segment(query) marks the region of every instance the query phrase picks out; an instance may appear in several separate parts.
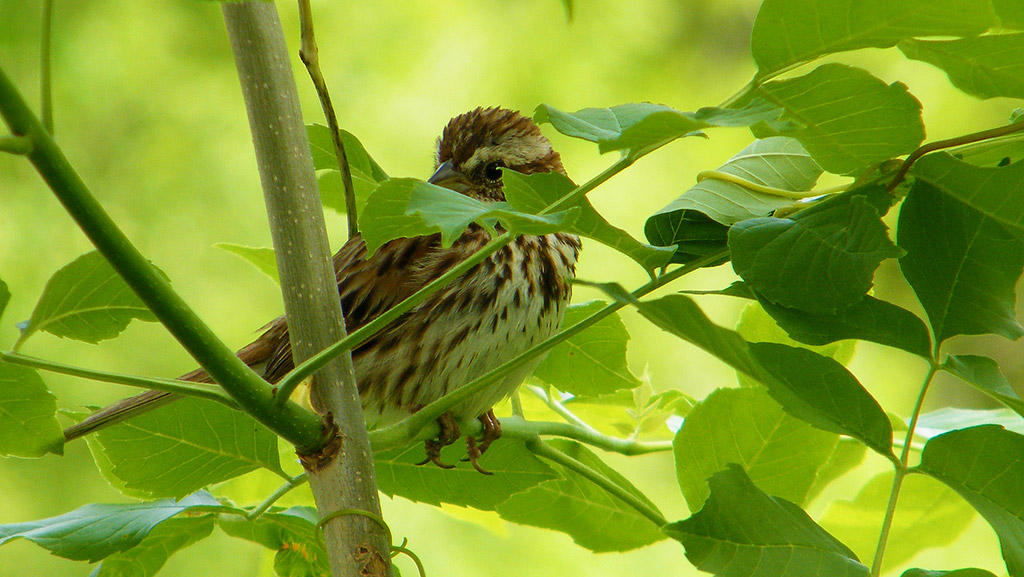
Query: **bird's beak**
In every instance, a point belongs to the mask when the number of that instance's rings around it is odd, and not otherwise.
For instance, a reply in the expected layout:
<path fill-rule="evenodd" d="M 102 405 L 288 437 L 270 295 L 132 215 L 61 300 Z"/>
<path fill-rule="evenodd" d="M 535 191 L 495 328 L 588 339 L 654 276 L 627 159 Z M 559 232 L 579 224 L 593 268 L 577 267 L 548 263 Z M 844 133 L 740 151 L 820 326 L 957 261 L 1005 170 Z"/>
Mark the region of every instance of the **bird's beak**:
<path fill-rule="evenodd" d="M 462 173 L 454 169 L 450 161 L 446 161 L 440 165 L 432 176 L 428 180 L 429 183 L 444 187 L 460 193 L 464 192 L 470 187 L 470 183 Z"/>

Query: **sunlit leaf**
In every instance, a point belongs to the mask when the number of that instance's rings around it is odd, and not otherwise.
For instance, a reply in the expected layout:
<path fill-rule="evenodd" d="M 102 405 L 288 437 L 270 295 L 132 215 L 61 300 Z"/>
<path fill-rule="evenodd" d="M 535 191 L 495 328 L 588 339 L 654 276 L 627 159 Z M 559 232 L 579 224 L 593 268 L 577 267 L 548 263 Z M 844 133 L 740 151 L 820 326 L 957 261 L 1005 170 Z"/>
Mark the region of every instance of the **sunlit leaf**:
<path fill-rule="evenodd" d="M 432 466 L 418 466 L 425 458 L 423 444 L 375 453 L 376 474 L 379 490 L 390 496 L 400 496 L 413 501 L 437 505 L 443 502 L 460 506 L 469 506 L 484 510 L 492 510 L 512 494 L 528 489 L 557 476 L 552 469 L 526 449 L 522 442 L 509 439 L 501 439 L 493 444 L 479 461 L 480 466 L 493 473 L 493 477 L 482 475 L 466 462 L 460 461 L 465 455 L 465 446 L 460 443 L 446 448 L 442 453 L 442 461 L 456 465 L 455 469 L 447 470 Z"/>
<path fill-rule="evenodd" d="M 215 243 L 214 246 L 241 258 L 275 281 L 279 283 L 279 279 L 275 254 L 273 248 L 259 247 L 252 247 L 229 243 Z"/>
<path fill-rule="evenodd" d="M 211 514 L 202 516 L 174 518 L 161 522 L 137 545 L 132 548 L 105 558 L 89 577 L 150 577 L 156 574 L 173 554 L 209 536 L 212 532 L 214 525 L 214 518 Z"/>
<path fill-rule="evenodd" d="M 755 184 L 795 192 L 805 192 L 812 189 L 822 171 L 798 141 L 787 137 L 771 137 L 753 142 L 716 170 Z M 648 227 L 651 220 L 671 218 L 677 211 L 694 210 L 706 214 L 717 222 L 728 226 L 745 219 L 766 216 L 778 208 L 792 204 L 795 200 L 755 191 L 730 181 L 709 177 L 699 182 L 667 206 L 649 218 Z"/>
<path fill-rule="evenodd" d="M 942 368 L 966 382 L 1024 417 L 1024 401 L 1020 398 L 1000 371 L 998 365 L 995 360 L 988 357 L 972 355 L 950 355 L 943 364 Z"/>
<path fill-rule="evenodd" d="M 876 209 L 865 194 L 845 194 L 822 202 L 786 218 L 767 217 L 745 220 L 729 229 L 729 245 L 734 269 L 750 287 L 766 300 L 784 306 L 818 314 L 834 314 L 862 300 L 871 287 L 875 270 L 882 260 L 900 256 L 900 251 L 892 243 Z M 873 188 L 863 192 L 874 194 L 878 191 Z"/>
<path fill-rule="evenodd" d="M 156 321 L 155 317 L 115 271 L 102 254 L 94 251 L 81 256 L 55 273 L 48 282 L 29 320 L 23 329 L 15 349 L 35 332 L 42 330 L 60 337 L 66 337 L 91 343 L 115 337 L 126 328 L 131 320 Z"/>
<path fill-rule="evenodd" d="M 918 178 L 900 209 L 897 239 L 900 247 L 908 253 L 899 260 L 904 276 L 913 288 L 928 315 L 934 333 L 940 342 L 955 335 L 995 333 L 1014 340 L 1024 334 L 1024 329 L 1015 318 L 1015 285 L 1024 268 L 1024 241 L 1009 232 L 999 223 L 944 193 L 928 182 Z"/>
<path fill-rule="evenodd" d="M 154 497 L 180 497 L 210 484 L 227 480 L 259 468 L 280 471 L 277 438 L 270 430 L 243 413 L 206 400 L 184 398 L 159 409 L 148 412 L 116 425 L 101 430 L 95 436 L 111 466 L 110 473 L 122 480 L 127 488 Z"/>
<path fill-rule="evenodd" d="M 953 85 L 967 93 L 980 98 L 1007 97 L 1024 98 L 1024 64 L 1018 56 L 1024 49 L 1024 34 L 1000 34 L 950 40 L 907 40 L 899 43 L 900 50 L 909 58 L 930 63 L 946 72 Z"/>
<path fill-rule="evenodd" d="M 698 569 L 724 577 L 866 577 L 870 572 L 848 548 L 819 526 L 798 506 L 784 499 L 769 496 L 758 489 L 736 463 L 724 471 L 715 474 L 709 479 L 710 495 L 704 508 L 686 520 L 670 524 L 663 530 L 684 545 L 687 557 Z"/>
<path fill-rule="evenodd" d="M 910 475 L 904 479 L 893 523 L 891 527 L 885 552 L 883 573 L 901 565 L 923 550 L 949 545 L 955 541 L 975 518 L 974 510 L 952 490 L 930 478 L 920 475 Z M 852 501 L 839 500 L 831 502 L 820 522 L 823 527 L 864 558 L 873 555 L 890 497 L 893 478 L 892 471 L 875 476 L 866 483 Z"/>
<path fill-rule="evenodd" d="M 1007 430 L 997 425 L 984 425 L 966 429 L 956 430 L 931 439 L 925 446 L 920 464 L 916 469 L 937 479 L 955 490 L 985 518 L 999 537 L 1002 552 L 1009 574 L 1018 575 L 1024 573 L 1024 542 L 1019 538 L 1024 532 L 1024 436 Z"/>
<path fill-rule="evenodd" d="M 0 456 L 40 457 L 48 453 L 63 454 L 64 438 L 60 424 L 56 417 L 56 398 L 47 388 L 36 370 L 0 361 Z"/>
<path fill-rule="evenodd" d="M 387 241 L 397 238 L 421 236 L 441 232 L 443 245 L 450 246 L 472 222 L 494 223 L 499 220 L 507 230 L 525 234 L 539 235 L 568 229 L 581 211 L 576 208 L 541 216 L 515 211 L 506 202 L 485 202 L 417 179 L 401 178 L 386 181 L 372 194 L 360 218 L 360 228 L 368 249 L 371 253 Z"/>
<path fill-rule="evenodd" d="M 557 466 L 562 478 L 546 481 L 526 491 L 514 495 L 497 507 L 498 514 L 512 522 L 554 529 L 568 534 L 581 546 L 596 552 L 623 551 L 634 549 L 664 539 L 659 527 L 632 507 L 581 475 L 563 467 Z M 604 463 L 588 449 L 576 442 L 564 439 L 552 439 L 546 443 L 600 473 L 655 510 L 655 506 L 625 478 Z"/>
<path fill-rule="evenodd" d="M 700 510 L 708 496 L 707 479 L 714 473 L 725 470 L 730 463 L 742 464 L 750 478 L 762 491 L 801 504 L 806 503 L 809 491 L 836 448 L 839 436 L 815 428 L 791 416 L 761 388 L 719 389 L 697 404 L 687 416 L 673 442 L 677 479 L 691 511 Z"/>
<path fill-rule="evenodd" d="M 896 2 L 881 0 L 765 0 L 758 12 L 751 35 L 751 50 L 762 75 L 780 71 L 793 65 L 811 60 L 827 54 L 870 47 L 884 48 L 893 46 L 903 39 L 922 36 L 971 36 L 980 34 L 997 23 L 987 0 L 903 0 Z"/>
<path fill-rule="evenodd" d="M 766 311 L 759 302 L 750 302 L 743 309 L 735 329 L 739 335 L 749 342 L 768 342 L 782 344 L 794 347 L 806 348 L 820 355 L 833 358 L 843 365 L 847 365 L 853 357 L 856 350 L 856 342 L 851 340 L 837 342 L 833 341 L 816 345 L 807 344 L 791 338 L 786 332 Z M 741 384 L 745 384 L 742 377 Z"/>
<path fill-rule="evenodd" d="M 641 383 L 629 370 L 626 356 L 629 334 L 618 315 L 613 314 L 599 321 L 579 334 L 556 346 L 533 372 L 534 377 L 556 387 L 562 391 L 578 395 L 602 395 L 622 389 L 632 389 Z M 606 304 L 601 301 L 569 306 L 562 327 L 566 329 L 602 309 Z"/>
<path fill-rule="evenodd" d="M 597 212 L 586 197 L 581 197 L 570 206 L 579 208 L 579 216 L 564 230 L 595 240 L 627 255 L 649 271 L 667 265 L 674 251 L 669 248 L 655 247 L 638 242 L 631 235 L 612 225 Z M 508 170 L 503 170 L 504 191 L 509 204 L 517 210 L 532 214 L 538 213 L 576 188 L 574 184 L 565 176 L 556 172 L 525 175 Z"/>
<path fill-rule="evenodd" d="M 827 171 L 840 174 L 852 174 L 881 162 L 913 151 L 923 140 L 924 130 L 921 118 L 921 105 L 901 83 L 887 84 L 864 70 L 839 64 L 824 64 L 804 76 L 764 84 L 756 90 L 786 110 L 782 118 L 800 122 L 801 129 L 780 131 L 772 125 L 754 125 L 753 132 L 760 138 L 782 134 L 798 139 L 821 167 Z"/>
<path fill-rule="evenodd" d="M 0 545 L 16 538 L 27 539 L 61 557 L 78 560 L 96 561 L 138 545 L 156 526 L 170 518 L 193 507 L 214 506 L 220 505 L 209 493 L 199 492 L 177 501 L 170 499 L 149 502 L 121 504 L 90 504 L 60 516 L 23 523 L 0 525 Z"/>
<path fill-rule="evenodd" d="M 963 202 L 973 209 L 1002 224 L 1019 230 L 1024 229 L 1024 189 L 1020 185 L 1024 180 L 1024 163 L 1014 163 L 998 168 L 983 168 L 959 160 L 945 153 L 926 155 L 913 165 L 912 173 L 917 179 L 928 183 L 938 190 Z"/>

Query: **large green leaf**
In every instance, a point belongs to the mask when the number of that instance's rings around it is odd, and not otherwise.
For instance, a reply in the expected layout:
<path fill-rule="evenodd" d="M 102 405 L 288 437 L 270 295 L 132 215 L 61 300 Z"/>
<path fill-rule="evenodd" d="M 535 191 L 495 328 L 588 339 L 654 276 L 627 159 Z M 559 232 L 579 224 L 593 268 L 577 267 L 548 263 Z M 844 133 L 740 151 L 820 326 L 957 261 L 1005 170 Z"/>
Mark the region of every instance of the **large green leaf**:
<path fill-rule="evenodd" d="M 677 294 L 650 301 L 635 303 L 641 314 L 656 325 L 690 342 L 714 355 L 731 366 L 765 385 L 773 397 L 786 411 L 816 427 L 857 438 L 882 455 L 893 458 L 891 452 L 892 434 L 890 422 L 875 400 L 845 368 L 836 361 L 804 349 L 769 343 L 748 343 L 736 333 L 712 323 L 691 298 Z"/>
<path fill-rule="evenodd" d="M 151 577 L 156 574 L 173 554 L 209 536 L 212 532 L 214 525 L 214 516 L 210 515 L 174 518 L 161 522 L 137 545 L 130 549 L 112 555 L 104 559 L 96 569 L 91 573 L 89 577 Z"/>
<path fill-rule="evenodd" d="M 556 346 L 536 368 L 533 376 L 563 391 L 578 395 L 589 395 L 594 396 L 608 394 L 621 389 L 632 389 L 641 383 L 629 370 L 626 356 L 629 334 L 618 315 L 613 314 L 604 318 L 582 332 Z M 563 329 L 570 327 L 605 307 L 606 303 L 599 300 L 584 304 L 573 305 L 568 308 L 562 325 Z"/>
<path fill-rule="evenodd" d="M 306 126 L 322 203 L 326 206 L 343 214 L 347 211 L 344 196 L 343 184 L 329 128 L 322 125 L 312 124 Z M 373 159 L 355 136 L 344 130 L 340 130 L 357 202 L 357 210 L 361 212 L 366 200 L 379 184 L 389 177 Z"/>
<path fill-rule="evenodd" d="M 686 549 L 686 556 L 698 569 L 724 577 L 866 577 L 870 572 L 848 548 L 819 526 L 798 506 L 786 500 L 766 495 L 754 485 L 739 465 L 733 464 L 724 471 L 715 474 L 709 479 L 710 495 L 703 509 L 689 518 L 666 526 L 665 532 L 682 543 Z"/>
<path fill-rule="evenodd" d="M 214 246 L 241 258 L 278 283 L 279 279 L 275 254 L 273 248 L 259 247 L 252 247 L 229 243 L 216 243 Z"/>
<path fill-rule="evenodd" d="M 901 40 L 921 36 L 955 36 L 980 34 L 997 23 L 988 0 L 902 0 L 895 2 L 882 0 L 764 0 L 757 15 L 751 35 L 751 50 L 762 75 L 768 75 L 827 54 L 870 47 L 891 47 Z"/>
<path fill-rule="evenodd" d="M 927 327 L 917 316 L 903 308 L 867 295 L 860 301 L 831 315 L 812 313 L 778 305 L 765 298 L 758 299 L 761 305 L 792 338 L 806 344 L 818 346 L 846 339 L 856 339 L 874 342 L 898 348 L 925 358 L 930 358 L 931 352 L 930 338 Z"/>
<path fill-rule="evenodd" d="M 539 105 L 535 111 L 534 120 L 540 123 L 549 122 L 561 133 L 597 143 L 601 153 L 622 149 L 629 158 L 636 159 L 678 138 L 698 135 L 698 130 L 710 127 L 737 127 L 757 124 L 770 125 L 779 130 L 792 129 L 794 124 L 790 121 L 779 121 L 782 110 L 774 104 L 762 98 L 754 98 L 740 108 L 730 109 L 707 107 L 694 112 L 682 112 L 664 105 L 649 103 L 633 103 L 604 108 L 586 108 L 573 113 L 562 112 L 546 104 Z"/>
<path fill-rule="evenodd" d="M 1024 575 L 1024 542 L 1020 537 L 1024 532 L 1024 436 L 1007 430 L 997 425 L 983 425 L 967 429 L 955 430 L 932 439 L 925 445 L 920 465 L 915 469 L 937 479 L 955 490 L 985 518 L 999 537 L 1003 557 L 1010 575 Z"/>
<path fill-rule="evenodd" d="M 324 576 L 330 574 L 330 568 L 322 540 L 318 538 L 317 524 L 320 519 L 316 510 L 308 507 L 295 507 L 284 510 L 272 510 L 253 520 L 234 515 L 221 515 L 218 519 L 218 526 L 228 535 L 257 543 L 269 549 L 277 552 L 274 565 L 276 574 L 292 577 L 307 576 Z"/>
<path fill-rule="evenodd" d="M 0 456 L 40 457 L 48 453 L 63 454 L 64 438 L 60 424 L 56 417 L 56 398 L 47 388 L 36 370 L 0 361 Z"/>
<path fill-rule="evenodd" d="M 1024 34 L 1002 34 L 940 41 L 907 40 L 899 43 L 900 50 L 909 58 L 924 61 L 934 65 L 945 71 L 954 85 L 965 92 L 980 98 L 1004 97 L 1024 98 L 1024 64 L 1019 57 L 1024 49 Z"/>
<path fill-rule="evenodd" d="M 787 218 L 766 217 L 747 220 L 732 226 L 729 231 L 729 245 L 734 270 L 761 296 L 772 303 L 812 313 L 832 315 L 862 300 L 871 287 L 875 270 L 882 260 L 900 256 L 900 251 L 892 243 L 876 209 L 865 194 L 845 194 L 824 201 Z M 877 194 L 879 189 L 871 188 L 862 191 L 868 194 Z"/>
<path fill-rule="evenodd" d="M 508 231 L 538 235 L 569 229 L 581 210 L 575 207 L 555 213 L 541 216 L 515 211 L 506 202 L 485 202 L 417 179 L 399 178 L 386 181 L 372 194 L 360 217 L 360 228 L 368 249 L 371 253 L 388 241 L 396 238 L 421 236 L 440 232 L 445 246 L 451 245 L 472 222 L 481 222 L 491 224 L 499 220 Z"/>
<path fill-rule="evenodd" d="M 992 5 L 1001 22 L 1002 26 L 1006 28 L 1019 30 L 1024 29 L 1024 5 L 1017 0 L 992 0 Z"/>
<path fill-rule="evenodd" d="M 697 511 L 702 507 L 709 494 L 707 479 L 714 473 L 725 470 L 731 462 L 741 464 L 751 479 L 761 490 L 799 504 L 805 504 L 812 485 L 833 454 L 839 439 L 835 434 L 819 430 L 791 416 L 761 388 L 718 389 L 695 406 L 686 417 L 673 442 L 677 479 L 690 510 Z"/>
<path fill-rule="evenodd" d="M 124 330 L 132 319 L 156 322 L 156 318 L 134 293 L 99 252 L 94 251 L 81 256 L 55 273 L 47 283 L 31 317 L 24 326 L 16 348 L 35 332 L 42 330 L 60 337 L 66 337 L 91 343 L 115 337 Z"/>
<path fill-rule="evenodd" d="M 950 355 L 941 367 L 948 372 L 956 376 L 1024 417 L 1024 401 L 1019 397 L 1005 377 L 1001 373 L 995 360 L 988 357 L 973 355 Z"/>
<path fill-rule="evenodd" d="M 496 508 L 499 515 L 512 522 L 548 528 L 567 533 L 579 545 L 596 552 L 623 551 L 634 549 L 664 539 L 659 527 L 632 507 L 577 473 L 557 465 L 561 478 L 546 481 L 521 493 L 515 494 Z M 552 439 L 548 444 L 600 473 L 631 494 L 656 510 L 655 506 L 625 478 L 604 463 L 583 445 L 566 439 Z"/>
<path fill-rule="evenodd" d="M 911 174 L 946 194 L 960 200 L 972 208 L 1004 225 L 1018 229 L 1024 229 L 1024 163 L 1012 163 L 1004 167 L 994 168 L 983 168 L 961 161 L 946 153 L 928 154 L 914 164 Z"/>
<path fill-rule="evenodd" d="M 939 342 L 956 335 L 995 333 L 1014 340 L 1024 334 L 1024 329 L 1014 316 L 1015 285 L 1024 267 L 1024 241 L 1007 231 L 1001 224 L 944 193 L 929 182 L 918 178 L 901 207 L 897 235 L 898 245 L 908 253 L 900 259 L 901 269 L 927 313 L 934 333 Z"/>
<path fill-rule="evenodd" d="M 579 216 L 564 230 L 595 240 L 627 255 L 649 271 L 668 265 L 674 251 L 670 248 L 656 247 L 638 242 L 626 232 L 612 225 L 597 212 L 586 197 L 581 197 L 571 205 L 579 209 Z M 503 178 L 505 195 L 510 205 L 517 210 L 532 214 L 538 213 L 576 188 L 572 181 L 560 173 L 543 173 L 524 175 L 505 169 Z"/>
<path fill-rule="evenodd" d="M 858 173 L 875 164 L 912 151 L 920 144 L 924 136 L 920 104 L 901 83 L 887 84 L 864 70 L 839 64 L 825 64 L 802 77 L 766 83 L 757 89 L 757 93 L 784 108 L 786 112 L 781 118 L 800 123 L 801 129 L 780 131 L 776 126 L 762 124 L 753 126 L 754 134 L 760 138 L 782 134 L 797 138 L 821 167 L 827 171 L 842 174 Z"/>
<path fill-rule="evenodd" d="M 0 525 L 0 545 L 16 538 L 25 538 L 61 557 L 77 560 L 96 561 L 138 545 L 156 526 L 170 518 L 193 507 L 216 506 L 220 504 L 207 492 L 200 492 L 177 501 L 170 499 L 141 503 L 119 504 L 90 504 L 60 516 L 23 523 Z"/>
<path fill-rule="evenodd" d="M 443 502 L 459 506 L 469 506 L 483 510 L 493 510 L 510 495 L 528 489 L 557 476 L 553 470 L 529 451 L 522 442 L 509 439 L 503 439 L 494 443 L 478 462 L 481 466 L 495 475 L 483 476 L 467 463 L 459 460 L 465 456 L 465 447 L 458 444 L 447 447 L 442 453 L 442 461 L 458 465 L 454 469 L 446 470 L 438 467 L 417 465 L 424 460 L 424 449 L 420 443 L 405 448 L 379 452 L 374 455 L 378 488 L 390 497 L 397 495 L 413 501 L 438 505 Z"/>
<path fill-rule="evenodd" d="M 703 213 L 693 210 L 680 210 L 658 215 L 647 220 L 645 227 L 645 234 L 649 242 L 657 246 L 677 247 L 671 261 L 675 263 L 686 264 L 696 259 L 712 254 L 726 252 L 728 227 L 715 221 Z M 728 256 L 724 256 L 722 260 L 705 265 L 707 266 L 717 266 L 729 261 Z"/>
<path fill-rule="evenodd" d="M 771 137 L 751 143 L 716 170 L 755 184 L 795 192 L 805 192 L 812 189 L 822 171 L 803 147 L 798 140 L 786 137 Z M 675 212 L 693 210 L 706 214 L 718 223 L 729 226 L 745 219 L 766 216 L 781 207 L 793 204 L 794 200 L 775 195 L 755 191 L 730 181 L 710 177 L 700 181 L 667 206 L 650 217 L 647 226 L 653 226 L 651 220 L 673 219 Z"/>
<path fill-rule="evenodd" d="M 884 559 L 883 573 L 901 565 L 923 550 L 949 545 L 957 539 L 976 517 L 973 509 L 952 490 L 930 478 L 920 475 L 911 475 L 904 479 L 896 512 L 890 531 Z M 831 502 L 820 521 L 821 525 L 862 557 L 871 557 L 878 543 L 878 536 L 891 494 L 893 472 L 887 472 L 875 476 L 866 483 L 852 501 L 839 500 Z"/>
<path fill-rule="evenodd" d="M 247 415 L 214 402 L 198 399 L 184 398 L 159 409 L 145 413 L 125 422 L 99 431 L 95 437 L 111 467 L 108 472 L 119 479 L 135 494 L 147 494 L 151 497 L 180 497 L 208 485 L 227 480 L 259 468 L 280 472 L 277 436 Z"/>

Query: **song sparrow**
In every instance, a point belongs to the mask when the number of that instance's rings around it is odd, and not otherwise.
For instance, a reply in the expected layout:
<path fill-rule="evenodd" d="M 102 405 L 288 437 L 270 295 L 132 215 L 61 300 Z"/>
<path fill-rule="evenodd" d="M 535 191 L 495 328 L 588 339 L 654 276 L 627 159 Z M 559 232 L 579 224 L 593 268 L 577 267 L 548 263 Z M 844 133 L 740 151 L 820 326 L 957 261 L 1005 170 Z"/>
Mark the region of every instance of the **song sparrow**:
<path fill-rule="evenodd" d="M 357 381 L 368 422 L 385 422 L 416 410 L 516 356 L 558 331 L 570 296 L 580 242 L 574 234 L 559 233 L 540 236 L 520 236 L 352 351 Z M 451 119 L 438 142 L 436 171 L 428 181 L 483 201 L 504 201 L 501 167 L 528 174 L 555 171 L 565 174 L 559 155 L 530 119 L 508 109 L 479 108 Z M 489 232 L 472 224 L 450 248 L 442 248 L 440 235 L 391 240 L 370 257 L 360 236 L 352 237 L 333 257 L 346 327 L 354 331 L 450 269 L 490 241 Z M 539 360 L 485 389 L 444 416 L 440 438 L 426 443 L 427 460 L 447 468 L 439 459 L 440 449 L 460 436 L 455 420 L 479 418 L 485 428 L 481 444 L 467 436 L 468 456 L 475 468 L 485 473 L 475 460 L 502 431 L 490 408 L 515 390 L 534 368 Z M 293 368 L 287 323 L 282 316 L 270 323 L 263 335 L 237 353 L 249 366 L 263 366 L 265 380 L 275 383 Z M 65 432 L 69 440 L 175 399 L 173 394 L 151 391 L 98 412 Z M 193 381 L 210 381 L 205 371 L 197 370 L 180 378 Z"/>

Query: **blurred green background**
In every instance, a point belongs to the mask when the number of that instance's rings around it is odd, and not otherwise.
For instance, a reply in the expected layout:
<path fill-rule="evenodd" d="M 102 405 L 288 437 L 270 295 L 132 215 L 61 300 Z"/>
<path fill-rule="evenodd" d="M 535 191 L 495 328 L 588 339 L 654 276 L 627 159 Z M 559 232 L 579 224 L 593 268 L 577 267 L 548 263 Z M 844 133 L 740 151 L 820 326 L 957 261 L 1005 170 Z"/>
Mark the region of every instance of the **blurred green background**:
<path fill-rule="evenodd" d="M 500 105 L 529 112 L 542 101 L 565 110 L 638 101 L 661 102 L 686 111 L 717 104 L 738 90 L 754 72 L 746 44 L 758 3 L 753 0 L 581 0 L 570 24 L 557 0 L 508 2 L 498 0 L 341 2 L 313 1 L 322 63 L 343 127 L 356 134 L 389 175 L 425 177 L 431 173 L 434 141 L 449 117 L 477 106 Z M 54 53 L 56 137 L 87 183 L 140 249 L 169 274 L 178 290 L 229 344 L 241 346 L 282 309 L 275 285 L 246 264 L 211 245 L 220 241 L 269 247 L 270 239 L 243 106 L 218 4 L 183 0 L 158 3 L 88 0 L 56 3 Z M 696 575 L 677 543 L 668 541 L 625 554 L 591 554 L 560 533 L 508 524 L 491 514 L 434 508 L 385 498 L 383 507 L 397 538 L 408 537 L 432 575 Z M 10 347 L 52 272 L 92 248 L 25 160 L 0 155 L 0 275 L 14 294 L 0 329 L 0 346 Z M 687 139 L 668 146 L 594 192 L 590 198 L 614 223 L 641 238 L 644 219 L 691 186 L 698 171 L 715 168 L 752 139 L 747 130 L 717 130 L 707 139 Z M 68 445 L 66 455 L 37 461 L 0 459 L 0 524 L 57 515 L 89 502 L 124 501 L 96 472 L 84 443 Z M 942 73 L 890 51 L 866 50 L 841 56 L 842 61 L 864 66 L 888 82 L 904 81 L 922 102 L 930 140 L 1004 124 L 1014 104 L 1006 100 L 977 102 L 951 89 Z M 158 324 L 134 323 L 121 338 L 93 346 L 42 335 L 31 339 L 23 352 L 121 372 L 173 377 L 192 368 L 191 360 Z M 655 389 L 676 387 L 696 397 L 736 382 L 732 371 L 687 344 L 666 336 L 627 311 L 623 316 L 633 335 L 630 360 L 635 373 L 647 370 Z M 38 102 L 40 1 L 0 0 L 0 64 L 33 103 Z M 888 411 L 906 416 L 926 367 L 905 354 L 862 344 L 852 368 Z M 271 552 L 217 533 L 170 561 L 161 575 L 270 575 Z M 648 493 L 670 519 L 687 516 L 668 454 L 628 459 L 611 455 L 608 460 Z M 957 544 L 923 553 L 916 564 L 941 569 L 968 563 L 1001 572 L 998 544 L 986 525 L 976 521 Z M 52 557 L 29 542 L 17 541 L 0 548 L 0 575 L 87 575 L 89 566 Z M 647 275 L 623 257 L 589 241 L 578 272 L 582 278 L 638 285 Z M 105 404 L 134 391 L 53 375 L 44 375 L 65 408 Z M 546 127 L 572 178 L 583 182 L 614 160 L 597 154 L 595 146 L 560 136 Z M 1024 382 L 1024 346 L 997 339 L 959 339 L 952 348 L 995 355 L 1015 387 Z M 810 508 L 819 514 L 829 498 L 852 498 L 865 479 L 886 467 L 880 458 L 869 456 L 862 467 L 832 488 Z M 876 276 L 876 294 L 920 311 L 890 260 Z M 963 388 L 943 379 L 933 390 L 928 406 L 987 406 Z M 232 483 L 229 491 L 241 504 L 256 501 L 277 483 L 257 474 Z M 293 59 L 307 122 L 322 122 L 322 113 L 298 58 Z M 690 276 L 678 287 L 721 288 L 733 279 L 728 266 Z M 741 304 L 709 296 L 702 303 L 716 322 L 734 325 Z M 278 3 L 293 53 L 298 45 L 295 5 Z M 327 214 L 334 248 L 344 243 L 344 217 Z M 581 288 L 577 302 L 598 297 Z"/>

